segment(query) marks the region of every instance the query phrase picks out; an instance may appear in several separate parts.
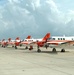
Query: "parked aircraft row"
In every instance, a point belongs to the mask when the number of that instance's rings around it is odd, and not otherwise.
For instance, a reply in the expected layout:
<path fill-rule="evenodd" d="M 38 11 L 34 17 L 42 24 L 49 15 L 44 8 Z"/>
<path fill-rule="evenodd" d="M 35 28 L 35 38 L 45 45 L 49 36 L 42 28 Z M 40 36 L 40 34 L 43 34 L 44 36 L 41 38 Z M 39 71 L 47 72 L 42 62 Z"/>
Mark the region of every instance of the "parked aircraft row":
<path fill-rule="evenodd" d="M 34 45 L 36 44 L 37 48 L 37 52 L 41 52 L 40 47 L 46 47 L 47 50 L 47 48 L 52 46 L 54 48 L 51 50 L 56 51 L 56 48 L 54 47 L 64 44 L 69 44 L 67 45 L 74 44 L 74 36 L 50 36 L 50 33 L 48 33 L 41 39 L 32 39 L 30 35 L 26 38 L 27 39 L 22 40 L 18 37 L 14 40 L 13 41 L 10 37 L 7 41 L 4 39 L 0 42 L 1 46 L 5 48 L 6 46 L 11 45 L 13 48 L 14 46 L 16 50 L 18 46 L 26 45 L 24 46 L 26 46 L 25 49 L 28 49 L 28 46 L 30 46 L 29 50 L 32 50 Z M 63 48 L 62 47 L 61 52 L 65 52 L 65 49 Z"/>

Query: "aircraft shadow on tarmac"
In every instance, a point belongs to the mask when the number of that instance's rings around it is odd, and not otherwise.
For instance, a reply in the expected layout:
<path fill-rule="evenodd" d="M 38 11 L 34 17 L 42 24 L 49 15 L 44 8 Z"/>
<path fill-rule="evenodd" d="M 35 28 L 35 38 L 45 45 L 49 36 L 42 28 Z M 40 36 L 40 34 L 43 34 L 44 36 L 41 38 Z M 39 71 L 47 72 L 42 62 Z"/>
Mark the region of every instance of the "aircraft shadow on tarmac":
<path fill-rule="evenodd" d="M 47 53 L 54 54 L 63 53 L 70 52 L 68 51 L 63 52 L 57 51 L 55 52 L 51 51 L 41 51 L 41 53 Z"/>
<path fill-rule="evenodd" d="M 54 51 L 43 51 L 39 52 L 35 51 L 32 50 L 32 53 L 42 53 L 53 54 L 64 53 L 68 53 L 69 51 L 62 52 L 60 51 L 52 52 Z"/>
<path fill-rule="evenodd" d="M 62 53 L 66 53 L 70 51 L 66 51 L 64 52 L 58 51 L 54 52 L 49 50 L 49 51 L 44 50 L 46 51 L 37 52 L 37 50 L 31 50 L 23 48 L 18 48 L 14 50 L 22 50 L 29 51 L 25 53 L 43 53 L 54 54 Z M 9 46 L 9 48 L 10 48 L 10 47 Z"/>
<path fill-rule="evenodd" d="M 58 52 L 46 51 L 42 51 L 39 53 L 44 53 L 53 54 L 57 54 Z"/>

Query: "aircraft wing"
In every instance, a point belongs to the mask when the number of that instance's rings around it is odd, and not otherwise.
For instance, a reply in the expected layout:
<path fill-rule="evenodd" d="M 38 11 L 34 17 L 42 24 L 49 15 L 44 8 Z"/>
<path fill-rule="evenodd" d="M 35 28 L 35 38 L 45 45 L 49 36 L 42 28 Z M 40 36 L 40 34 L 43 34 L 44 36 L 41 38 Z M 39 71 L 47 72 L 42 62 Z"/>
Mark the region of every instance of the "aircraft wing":
<path fill-rule="evenodd" d="M 61 42 L 63 41 L 59 42 L 56 42 L 52 41 L 54 42 L 51 41 L 46 43 L 50 44 L 49 45 L 49 47 L 54 48 L 54 47 L 59 48 L 63 48 L 61 47 L 66 48 L 72 46 L 74 46 L 74 41 L 69 41 Z"/>

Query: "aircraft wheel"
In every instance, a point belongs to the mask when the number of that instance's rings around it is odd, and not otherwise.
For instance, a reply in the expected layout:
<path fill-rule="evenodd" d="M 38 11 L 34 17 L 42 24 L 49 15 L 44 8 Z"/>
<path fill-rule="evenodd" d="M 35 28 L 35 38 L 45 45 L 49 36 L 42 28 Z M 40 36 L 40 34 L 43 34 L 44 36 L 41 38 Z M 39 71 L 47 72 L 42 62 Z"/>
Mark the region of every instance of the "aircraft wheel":
<path fill-rule="evenodd" d="M 4 48 L 6 47 L 4 46 L 3 46 Z"/>
<path fill-rule="evenodd" d="M 40 48 L 39 50 L 38 48 L 37 52 L 41 52 Z"/>
<path fill-rule="evenodd" d="M 56 48 L 54 48 L 53 47 L 52 52 L 56 52 Z"/>
<path fill-rule="evenodd" d="M 14 47 L 13 45 L 12 48 Z"/>
<path fill-rule="evenodd" d="M 22 45 L 23 44 L 20 44 L 20 48 Z"/>
<path fill-rule="evenodd" d="M 17 46 L 15 46 L 15 49 L 17 49 Z"/>
<path fill-rule="evenodd" d="M 65 52 L 65 49 L 61 49 L 61 52 Z"/>
<path fill-rule="evenodd" d="M 3 48 L 3 45 L 2 46 Z"/>
<path fill-rule="evenodd" d="M 26 46 L 25 49 L 28 49 L 28 46 Z"/>

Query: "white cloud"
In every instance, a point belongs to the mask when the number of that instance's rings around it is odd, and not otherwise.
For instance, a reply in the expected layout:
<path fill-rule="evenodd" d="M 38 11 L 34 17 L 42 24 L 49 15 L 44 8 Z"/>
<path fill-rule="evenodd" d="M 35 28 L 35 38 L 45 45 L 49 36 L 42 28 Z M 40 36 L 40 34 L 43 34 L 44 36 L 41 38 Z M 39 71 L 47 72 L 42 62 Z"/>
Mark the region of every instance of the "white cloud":
<path fill-rule="evenodd" d="M 35 5 L 37 8 L 40 7 L 40 0 L 36 0 L 35 3 Z"/>
<path fill-rule="evenodd" d="M 33 2 L 31 3 L 33 10 L 35 10 L 35 4 Z"/>
<path fill-rule="evenodd" d="M 46 0 L 46 4 L 47 2 L 49 4 L 52 11 L 53 12 L 54 12 L 57 13 L 55 12 L 59 13 L 61 11 L 59 11 L 57 6 L 54 2 L 53 0 Z"/>
<path fill-rule="evenodd" d="M 30 6 L 27 4 L 26 2 L 26 6 Z"/>
<path fill-rule="evenodd" d="M 14 3 L 21 3 L 19 2 L 23 0 L 8 0 L 9 2 L 9 3 L 13 4 Z"/>
<path fill-rule="evenodd" d="M 12 32 L 12 35 L 13 33 L 15 37 L 16 33 L 18 37 L 18 35 L 20 36 L 24 36 L 30 34 L 32 34 L 36 36 L 36 34 L 41 34 L 41 33 L 45 34 L 48 31 L 52 32 L 54 35 L 56 32 L 60 34 L 65 33 L 67 32 L 65 31 L 70 29 L 68 28 L 67 29 L 65 28 L 71 24 L 69 23 L 73 24 L 74 23 L 72 20 L 74 20 L 74 10 L 69 10 L 66 14 L 66 12 L 60 10 L 57 5 L 53 0 L 44 0 L 46 1 L 40 0 L 7 0 L 10 1 L 3 6 L 3 8 L 1 5 L 0 10 L 0 26 L 2 33 L 6 33 L 6 32 L 8 33 L 9 31 L 10 36 Z M 74 27 L 72 24 L 72 27 L 70 28 L 73 28 Z M 61 25 L 61 30 L 60 28 Z M 74 29 L 71 29 L 72 30 Z M 11 30 L 11 33 L 10 32 Z"/>
<path fill-rule="evenodd" d="M 60 14 L 61 18 L 60 16 L 59 18 L 62 22 L 63 23 L 66 25 L 72 20 L 74 20 L 74 10 L 68 10 L 68 11 L 64 13 L 65 12 L 61 12 Z"/>
<path fill-rule="evenodd" d="M 69 10 L 68 16 L 69 14 L 71 18 L 72 19 L 74 20 L 74 10 Z"/>
<path fill-rule="evenodd" d="M 33 10 L 34 10 L 40 7 L 40 0 L 35 0 L 37 1 L 33 0 L 31 3 L 31 4 L 33 8 Z"/>
<path fill-rule="evenodd" d="M 4 18 L 3 17 L 1 12 L 0 15 L 0 19 Z"/>
<path fill-rule="evenodd" d="M 16 3 L 20 3 L 21 0 L 11 0 Z"/>
<path fill-rule="evenodd" d="M 68 12 L 61 11 L 53 0 L 46 0 L 46 2 L 49 6 L 49 7 L 51 10 L 51 17 L 48 16 L 48 18 L 50 21 L 58 24 L 58 22 L 60 26 L 60 23 L 67 25 L 67 23 L 68 23 L 72 20 L 74 20 L 74 10 L 68 10 L 70 11 L 66 10 Z"/>
<path fill-rule="evenodd" d="M 8 1 L 11 5 L 13 2 L 12 0 L 8 0 Z"/>

